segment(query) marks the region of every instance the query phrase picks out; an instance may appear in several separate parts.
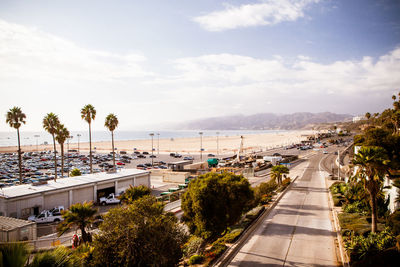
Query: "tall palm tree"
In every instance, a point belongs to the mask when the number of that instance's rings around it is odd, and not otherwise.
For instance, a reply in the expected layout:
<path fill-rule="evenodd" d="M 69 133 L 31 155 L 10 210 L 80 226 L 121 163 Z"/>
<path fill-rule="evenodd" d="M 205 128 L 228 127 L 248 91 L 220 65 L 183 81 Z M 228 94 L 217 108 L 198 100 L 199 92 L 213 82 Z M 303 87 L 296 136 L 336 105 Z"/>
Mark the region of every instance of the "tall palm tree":
<path fill-rule="evenodd" d="M 372 222 L 371 231 L 376 233 L 377 227 L 377 212 L 376 205 L 377 197 L 380 192 L 387 167 L 387 165 L 389 162 L 387 154 L 385 149 L 375 146 L 369 147 L 364 146 L 360 148 L 353 161 L 353 164 L 359 167 L 357 173 L 358 178 L 364 181 L 364 185 L 370 196 L 371 216 Z"/>
<path fill-rule="evenodd" d="M 105 122 L 105 127 L 108 128 L 109 131 L 111 131 L 112 141 L 112 149 L 113 161 L 113 165 L 114 171 L 116 168 L 115 163 L 115 159 L 114 142 L 114 131 L 117 127 L 119 122 L 118 123 L 118 118 L 113 114 L 111 113 L 106 117 Z"/>
<path fill-rule="evenodd" d="M 57 164 L 56 149 L 56 145 L 55 136 L 60 123 L 59 119 L 57 115 L 51 112 L 46 115 L 43 120 L 43 127 L 47 132 L 51 134 L 53 139 L 54 155 L 54 162 L 55 174 L 54 181 L 56 181 L 57 177 Z"/>
<path fill-rule="evenodd" d="M 26 123 L 25 120 L 26 116 L 19 107 L 13 107 L 7 112 L 6 117 L 6 123 L 8 123 L 11 127 L 16 129 L 17 130 L 18 144 L 18 149 L 19 169 L 19 178 L 21 184 L 22 182 L 22 161 L 20 143 L 20 136 L 19 129 L 21 125 Z"/>
<path fill-rule="evenodd" d="M 63 212 L 62 217 L 65 219 L 58 225 L 59 237 L 73 226 L 77 226 L 81 231 L 83 243 L 89 241 L 89 237 L 86 229 L 89 224 L 94 220 L 97 209 L 94 208 L 92 202 L 86 202 L 82 203 L 77 203 L 71 206 L 67 211 Z"/>
<path fill-rule="evenodd" d="M 89 139 L 90 151 L 89 155 L 90 161 L 90 171 L 92 174 L 92 156 L 91 137 L 91 124 L 92 120 L 94 120 L 96 116 L 96 111 L 94 107 L 90 104 L 86 104 L 81 110 L 81 118 L 85 120 L 88 123 L 89 127 Z"/>
<path fill-rule="evenodd" d="M 70 135 L 70 133 L 66 127 L 62 124 L 59 124 L 57 128 L 56 137 L 55 137 L 57 141 L 60 145 L 61 149 L 61 177 L 65 176 L 64 175 L 64 144 L 67 139 Z"/>
<path fill-rule="evenodd" d="M 276 165 L 271 168 L 271 177 L 276 180 L 279 185 L 282 183 L 282 175 L 285 174 L 289 174 L 289 170 L 286 166 L 280 165 Z"/>
<path fill-rule="evenodd" d="M 365 115 L 365 116 L 367 119 L 368 121 L 370 119 L 371 115 L 368 111 Z"/>

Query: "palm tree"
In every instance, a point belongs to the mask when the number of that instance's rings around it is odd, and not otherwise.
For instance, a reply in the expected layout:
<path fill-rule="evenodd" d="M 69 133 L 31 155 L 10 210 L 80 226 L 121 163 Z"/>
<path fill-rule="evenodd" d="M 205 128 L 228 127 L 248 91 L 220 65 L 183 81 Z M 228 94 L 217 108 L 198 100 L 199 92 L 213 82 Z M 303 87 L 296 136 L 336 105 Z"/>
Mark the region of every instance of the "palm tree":
<path fill-rule="evenodd" d="M 114 131 L 118 125 L 118 118 L 113 114 L 111 113 L 106 117 L 105 122 L 105 127 L 108 128 L 109 131 L 111 131 L 112 139 L 112 149 L 113 161 L 113 165 L 114 171 L 116 168 L 115 163 L 115 159 L 114 142 Z"/>
<path fill-rule="evenodd" d="M 81 118 L 85 120 L 88 123 L 89 127 L 89 139 L 90 151 L 89 155 L 90 161 L 90 171 L 92 174 L 92 156 L 91 137 L 91 124 L 92 120 L 94 120 L 96 115 L 96 111 L 94 107 L 90 104 L 86 104 L 81 110 Z"/>
<path fill-rule="evenodd" d="M 60 123 L 59 119 L 57 115 L 51 112 L 46 115 L 43 120 L 43 127 L 47 132 L 51 134 L 53 139 L 54 155 L 54 160 L 55 174 L 54 181 L 56 181 L 57 177 L 57 164 L 56 149 L 56 145 L 55 136 L 57 132 L 58 127 Z"/>
<path fill-rule="evenodd" d="M 359 167 L 357 171 L 357 177 L 362 180 L 363 180 L 365 189 L 367 190 L 370 196 L 371 216 L 372 222 L 371 231 L 376 233 L 377 227 L 377 212 L 376 205 L 377 197 L 380 192 L 387 167 L 388 162 L 388 157 L 385 149 L 375 146 L 369 147 L 364 146 L 360 148 L 353 161 L 353 164 Z"/>
<path fill-rule="evenodd" d="M 276 180 L 279 185 L 282 183 L 282 175 L 285 174 L 289 174 L 289 170 L 286 166 L 280 165 L 276 165 L 271 168 L 271 177 Z"/>
<path fill-rule="evenodd" d="M 16 129 L 17 130 L 18 144 L 18 149 L 19 169 L 19 178 L 21 184 L 22 182 L 22 161 L 20 143 L 20 136 L 19 129 L 21 125 L 26 123 L 25 120 L 26 116 L 19 107 L 13 107 L 7 112 L 6 117 L 6 123 L 8 123 L 11 127 Z"/>
<path fill-rule="evenodd" d="M 59 124 L 57 128 L 56 137 L 55 137 L 57 141 L 60 145 L 61 149 L 61 177 L 65 176 L 64 175 L 64 144 L 67 139 L 70 135 L 70 133 L 66 127 L 62 124 Z"/>
<path fill-rule="evenodd" d="M 370 119 L 371 115 L 368 111 L 365 115 L 365 116 L 367 119 L 368 121 Z"/>
<path fill-rule="evenodd" d="M 89 237 L 86 229 L 89 224 L 94 220 L 97 209 L 93 208 L 93 202 L 86 202 L 82 203 L 77 203 L 71 206 L 67 211 L 63 212 L 62 217 L 65 219 L 58 225 L 59 237 L 73 226 L 78 227 L 81 231 L 83 243 L 89 241 Z"/>

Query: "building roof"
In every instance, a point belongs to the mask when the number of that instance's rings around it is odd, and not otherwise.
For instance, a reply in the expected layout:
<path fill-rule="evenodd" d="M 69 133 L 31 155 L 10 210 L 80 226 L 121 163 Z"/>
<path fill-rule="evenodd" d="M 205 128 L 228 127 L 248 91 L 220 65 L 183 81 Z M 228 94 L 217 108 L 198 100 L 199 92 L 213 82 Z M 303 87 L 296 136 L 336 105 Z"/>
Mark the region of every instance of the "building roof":
<path fill-rule="evenodd" d="M 33 224 L 35 224 L 35 222 L 31 222 L 26 220 L 16 219 L 16 218 L 0 216 L 0 231 L 8 231 L 25 226 Z"/>
<path fill-rule="evenodd" d="M 47 184 L 39 185 L 26 184 L 13 186 L 0 189 L 0 198 L 11 198 L 35 194 L 45 192 L 52 191 L 90 184 L 107 181 L 130 176 L 136 176 L 149 173 L 149 171 L 142 170 L 136 169 L 123 169 L 114 173 L 106 173 L 104 172 L 73 177 L 65 178 L 58 178 L 56 183 L 54 180 L 49 180 Z"/>

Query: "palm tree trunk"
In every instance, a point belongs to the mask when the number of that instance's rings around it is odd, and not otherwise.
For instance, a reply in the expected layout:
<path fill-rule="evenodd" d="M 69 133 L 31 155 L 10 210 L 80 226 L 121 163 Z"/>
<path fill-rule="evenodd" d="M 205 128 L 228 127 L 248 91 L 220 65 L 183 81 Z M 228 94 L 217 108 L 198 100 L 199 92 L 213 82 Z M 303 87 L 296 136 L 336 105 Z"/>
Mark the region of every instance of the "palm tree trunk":
<path fill-rule="evenodd" d="M 90 162 L 90 173 L 93 173 L 92 168 L 92 153 L 91 138 L 91 125 L 89 122 L 89 135 L 90 151 L 90 156 L 89 154 Z"/>
<path fill-rule="evenodd" d="M 85 230 L 85 227 L 81 226 L 80 228 L 82 236 L 82 241 L 85 243 L 88 241 L 87 234 Z"/>
<path fill-rule="evenodd" d="M 57 165 L 56 150 L 56 146 L 55 137 L 53 133 L 52 135 L 53 139 L 54 155 L 54 163 L 55 173 L 54 180 L 56 183 L 57 177 Z"/>
<path fill-rule="evenodd" d="M 371 232 L 375 233 L 377 230 L 377 218 L 376 201 L 376 194 L 374 193 L 370 193 L 370 197 L 371 213 Z"/>
<path fill-rule="evenodd" d="M 64 177 L 64 144 L 60 144 L 61 148 L 61 177 Z"/>
<path fill-rule="evenodd" d="M 115 157 L 114 142 L 113 131 L 111 131 L 112 135 L 112 151 L 113 155 L 112 153 L 113 157 L 113 169 L 116 170 L 115 161 Z"/>
<path fill-rule="evenodd" d="M 17 128 L 18 144 L 18 151 L 19 167 L 19 180 L 22 185 L 22 159 L 21 155 L 20 140 L 19 128 Z"/>

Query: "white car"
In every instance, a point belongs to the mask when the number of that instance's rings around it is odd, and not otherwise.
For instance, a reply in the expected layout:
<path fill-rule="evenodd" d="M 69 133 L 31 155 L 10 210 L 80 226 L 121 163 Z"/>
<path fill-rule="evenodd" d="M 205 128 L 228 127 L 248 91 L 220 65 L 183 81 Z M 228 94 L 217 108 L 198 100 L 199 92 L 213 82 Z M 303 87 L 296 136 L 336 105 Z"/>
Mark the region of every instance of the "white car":
<path fill-rule="evenodd" d="M 101 197 L 99 203 L 100 201 L 100 204 L 104 206 L 108 204 L 119 204 L 120 202 L 120 201 L 112 192 L 109 196 L 105 197 Z"/>
<path fill-rule="evenodd" d="M 54 215 L 49 211 L 44 211 L 38 215 L 37 216 L 33 215 L 28 218 L 29 221 L 32 221 L 38 223 L 42 223 L 59 222 L 63 220 L 63 219 L 61 215 Z"/>

